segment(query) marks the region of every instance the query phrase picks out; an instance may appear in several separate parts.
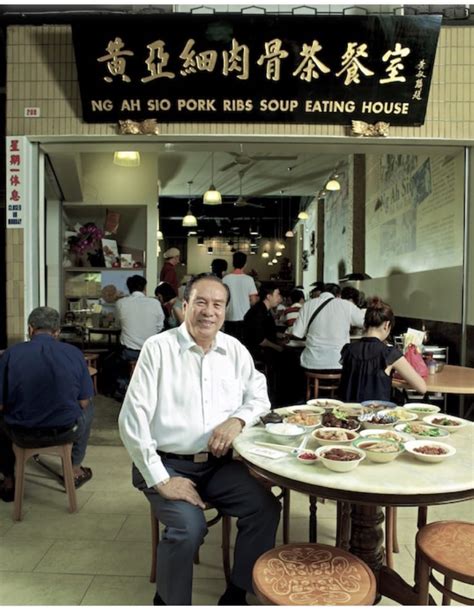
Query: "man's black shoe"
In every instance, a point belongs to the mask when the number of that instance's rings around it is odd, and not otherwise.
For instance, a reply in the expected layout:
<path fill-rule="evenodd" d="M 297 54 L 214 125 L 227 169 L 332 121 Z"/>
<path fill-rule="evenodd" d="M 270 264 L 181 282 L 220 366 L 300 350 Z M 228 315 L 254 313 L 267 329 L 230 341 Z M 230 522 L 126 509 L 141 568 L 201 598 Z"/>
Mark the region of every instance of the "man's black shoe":
<path fill-rule="evenodd" d="M 245 598 L 246 596 L 246 591 L 230 583 L 224 594 L 220 598 L 217 605 L 221 606 L 236 605 L 234 606 L 243 605 L 248 605 Z"/>
<path fill-rule="evenodd" d="M 163 601 L 158 593 L 157 591 L 153 599 L 153 605 L 156 606 L 162 605 L 166 605 L 164 601 Z"/>

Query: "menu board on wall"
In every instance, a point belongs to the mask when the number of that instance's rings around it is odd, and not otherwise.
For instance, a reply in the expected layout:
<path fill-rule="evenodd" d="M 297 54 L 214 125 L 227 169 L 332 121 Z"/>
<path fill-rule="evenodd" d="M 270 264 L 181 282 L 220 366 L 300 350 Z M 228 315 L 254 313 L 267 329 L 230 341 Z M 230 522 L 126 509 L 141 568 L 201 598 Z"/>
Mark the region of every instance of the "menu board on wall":
<path fill-rule="evenodd" d="M 366 254 L 366 271 L 373 277 L 382 277 L 397 273 L 410 273 L 462 265 L 463 199 L 463 153 L 448 155 L 425 156 L 387 154 L 380 156 L 367 156 Z"/>

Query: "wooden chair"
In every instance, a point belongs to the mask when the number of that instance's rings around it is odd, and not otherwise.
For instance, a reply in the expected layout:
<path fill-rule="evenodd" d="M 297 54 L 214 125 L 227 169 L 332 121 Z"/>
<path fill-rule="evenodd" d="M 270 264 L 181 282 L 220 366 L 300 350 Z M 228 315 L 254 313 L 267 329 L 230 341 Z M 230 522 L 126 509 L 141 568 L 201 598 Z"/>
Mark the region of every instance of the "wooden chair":
<path fill-rule="evenodd" d="M 222 539 L 221 543 L 222 553 L 222 561 L 226 583 L 230 584 L 230 575 L 231 571 L 230 562 L 230 547 L 231 521 L 230 517 L 222 514 L 210 505 L 206 503 L 206 510 L 214 509 L 216 515 L 207 521 L 208 528 L 214 525 L 222 519 Z M 152 541 L 152 558 L 150 574 L 150 583 L 156 582 L 157 558 L 157 549 L 159 542 L 159 523 L 150 505 L 151 517 Z M 194 561 L 195 564 L 199 564 L 199 552 L 197 552 Z"/>
<path fill-rule="evenodd" d="M 308 371 L 305 371 L 306 383 L 306 400 L 309 400 L 313 398 L 318 398 L 320 391 L 324 391 L 328 397 L 334 398 L 338 390 L 341 377 L 340 373 L 331 374 Z"/>
<path fill-rule="evenodd" d="M 253 585 L 256 595 L 263 605 L 280 605 L 284 606 L 307 605 L 345 605 L 352 606 L 373 605 L 376 595 L 376 579 L 370 568 L 359 558 L 341 549 L 321 544 L 296 543 L 278 547 L 264 553 L 256 562 L 253 569 Z"/>
<path fill-rule="evenodd" d="M 22 509 L 24 490 L 25 465 L 28 459 L 36 455 L 51 455 L 60 456 L 62 460 L 63 473 L 65 489 L 68 496 L 69 508 L 69 512 L 77 512 L 77 507 L 76 492 L 74 482 L 71 455 L 73 443 L 66 443 L 60 445 L 37 448 L 23 448 L 13 444 L 13 450 L 16 458 L 15 473 L 15 495 L 13 513 L 13 520 L 18 521 L 22 520 Z"/>
<path fill-rule="evenodd" d="M 474 586 L 474 523 L 457 521 L 439 521 L 427 525 L 418 531 L 416 538 L 416 552 L 418 564 L 415 579 L 418 586 L 419 598 L 418 605 L 429 605 L 429 587 L 430 583 L 443 594 L 442 605 L 450 605 L 451 599 L 466 605 L 474 605 L 474 599 L 458 594 L 452 590 L 454 580 Z M 433 575 L 434 570 L 444 575 L 444 586 Z"/>

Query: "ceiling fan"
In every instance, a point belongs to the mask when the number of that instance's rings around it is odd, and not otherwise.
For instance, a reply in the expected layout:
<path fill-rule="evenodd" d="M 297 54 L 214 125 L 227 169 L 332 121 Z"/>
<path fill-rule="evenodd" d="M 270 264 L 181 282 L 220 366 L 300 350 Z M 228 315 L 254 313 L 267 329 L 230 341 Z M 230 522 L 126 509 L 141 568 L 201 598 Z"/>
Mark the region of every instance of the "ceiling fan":
<path fill-rule="evenodd" d="M 233 203 L 234 207 L 251 207 L 256 208 L 265 209 L 264 205 L 259 204 L 248 201 L 246 197 L 243 196 L 242 189 L 242 180 L 243 176 L 246 171 L 243 169 L 238 172 L 239 178 L 239 195 L 237 199 Z"/>
<path fill-rule="evenodd" d="M 253 156 L 249 155 L 244 152 L 242 144 L 240 144 L 240 152 L 227 152 L 231 155 L 234 156 L 234 160 L 220 168 L 219 171 L 222 172 L 227 170 L 237 165 L 241 165 L 246 166 L 252 163 L 260 161 L 268 161 L 289 160 L 293 160 L 297 159 L 297 156 L 267 156 L 257 155 Z"/>

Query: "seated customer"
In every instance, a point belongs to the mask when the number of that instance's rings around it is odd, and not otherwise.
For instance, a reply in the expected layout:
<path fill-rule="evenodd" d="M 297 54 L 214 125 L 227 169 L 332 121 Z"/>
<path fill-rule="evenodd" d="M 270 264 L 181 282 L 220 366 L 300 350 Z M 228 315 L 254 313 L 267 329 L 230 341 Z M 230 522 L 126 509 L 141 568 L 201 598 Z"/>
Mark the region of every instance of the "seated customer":
<path fill-rule="evenodd" d="M 243 331 L 244 345 L 248 348 L 254 359 L 258 359 L 271 362 L 272 353 L 283 351 L 283 346 L 278 342 L 276 325 L 271 310 L 281 303 L 282 298 L 279 290 L 274 282 L 266 282 L 261 285 L 258 295 L 260 300 L 252 306 L 244 316 L 243 325 Z M 271 350 L 268 354 L 263 350 Z"/>
<path fill-rule="evenodd" d="M 0 497 L 5 501 L 14 501 L 14 468 L 15 460 L 11 441 L 23 447 L 40 447 L 73 442 L 72 460 L 76 489 L 92 477 L 92 469 L 80 466 L 85 456 L 94 409 L 90 400 L 93 395 L 93 384 L 83 355 L 79 349 L 69 344 L 58 341 L 60 322 L 59 312 L 49 307 L 40 307 L 33 310 L 28 319 L 28 330 L 30 341 L 18 344 L 5 351 L 0 359 L 0 471 L 5 477 L 0 489 Z"/>
<path fill-rule="evenodd" d="M 147 281 L 143 276 L 133 275 L 127 279 L 127 285 L 130 295 L 119 300 L 116 305 L 116 314 L 121 330 L 120 340 L 123 347 L 122 358 L 128 361 L 136 360 L 146 339 L 159 332 L 163 329 L 165 317 L 161 305 L 154 299 L 145 295 Z"/>
<path fill-rule="evenodd" d="M 164 312 L 165 318 L 164 329 L 167 330 L 179 326 L 184 320 L 184 315 L 183 311 L 182 300 L 178 298 L 172 286 L 166 282 L 160 282 L 155 289 L 155 295 L 161 304 Z"/>
<path fill-rule="evenodd" d="M 364 321 L 365 329 L 365 336 L 359 341 L 345 345 L 341 352 L 341 360 L 342 368 L 339 397 L 343 401 L 358 402 L 369 400 L 390 400 L 392 389 L 391 382 L 394 369 L 410 386 L 423 395 L 426 391 L 426 384 L 423 379 L 411 366 L 396 347 L 387 344 L 386 340 L 393 328 L 395 319 L 391 307 L 375 296 L 369 301 Z"/>

